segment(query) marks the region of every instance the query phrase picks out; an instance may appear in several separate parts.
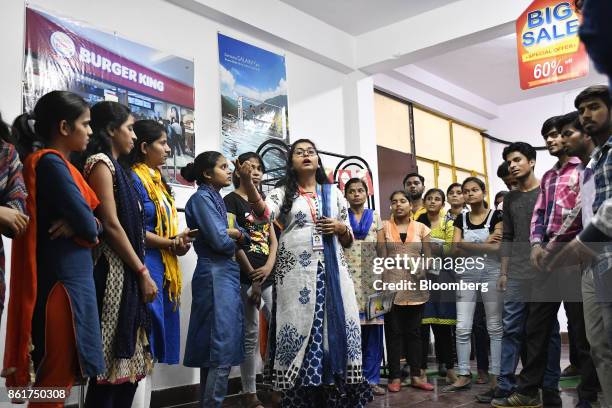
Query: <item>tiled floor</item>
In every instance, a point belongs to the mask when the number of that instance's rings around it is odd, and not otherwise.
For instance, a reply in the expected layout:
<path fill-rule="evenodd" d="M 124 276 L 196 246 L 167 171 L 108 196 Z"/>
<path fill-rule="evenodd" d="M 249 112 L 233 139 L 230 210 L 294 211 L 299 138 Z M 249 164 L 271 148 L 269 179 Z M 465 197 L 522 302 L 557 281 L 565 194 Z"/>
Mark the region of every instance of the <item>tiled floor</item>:
<path fill-rule="evenodd" d="M 429 378 L 430 382 L 435 386 L 435 390 L 431 392 L 422 391 L 408 387 L 403 387 L 399 393 L 387 393 L 385 396 L 375 397 L 374 401 L 369 404 L 367 408 L 392 408 L 407 407 L 430 408 L 439 407 L 460 408 L 485 408 L 489 406 L 488 404 L 480 404 L 475 400 L 474 396 L 487 390 L 488 385 L 473 385 L 471 390 L 453 393 L 442 393 L 441 390 L 446 384 L 444 379 L 434 376 Z M 577 402 L 577 394 L 575 388 L 563 388 L 561 395 L 563 402 L 563 407 L 574 407 Z M 223 406 L 226 408 L 241 408 L 240 399 L 236 396 L 228 396 Z M 569 364 L 568 359 L 567 346 L 564 345 L 561 364 L 561 368 L 565 367 Z M 199 408 L 199 404 L 188 404 L 171 407 L 174 408 Z M 265 404 L 266 408 L 270 406 Z M 476 372 L 475 368 L 472 372 Z"/>
<path fill-rule="evenodd" d="M 369 404 L 367 408 L 392 408 L 407 407 L 430 408 L 442 407 L 481 408 L 488 407 L 488 404 L 481 404 L 476 401 L 474 396 L 487 390 L 488 385 L 474 385 L 471 390 L 467 391 L 452 393 L 442 393 L 440 389 L 446 385 L 442 378 L 438 383 L 436 378 L 430 378 L 430 380 L 437 388 L 432 392 L 427 392 L 410 388 L 411 387 L 403 387 L 399 393 L 388 393 L 384 396 L 375 397 L 374 401 Z M 574 389 L 571 389 L 562 391 L 563 407 L 574 407 L 577 401 L 576 393 Z M 234 400 L 234 402 L 231 397 L 224 405 L 224 407 L 231 408 L 240 408 L 241 406 L 238 400 Z"/>

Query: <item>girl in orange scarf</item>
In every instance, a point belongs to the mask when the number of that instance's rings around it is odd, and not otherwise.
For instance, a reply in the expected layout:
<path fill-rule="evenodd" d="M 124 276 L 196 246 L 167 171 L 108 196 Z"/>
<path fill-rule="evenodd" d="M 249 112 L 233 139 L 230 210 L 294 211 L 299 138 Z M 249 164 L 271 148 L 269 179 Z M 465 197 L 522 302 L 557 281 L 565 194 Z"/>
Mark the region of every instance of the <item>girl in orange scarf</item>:
<path fill-rule="evenodd" d="M 69 390 L 77 377 L 94 376 L 104 370 L 93 274 L 91 247 L 97 243 L 100 226 L 92 212 L 100 202 L 77 170 L 66 159 L 71 153 L 85 151 L 91 131 L 89 125 L 90 115 L 88 106 L 82 98 L 75 94 L 63 91 L 54 91 L 43 96 L 34 109 L 35 122 L 26 114 L 19 116 L 14 126 L 18 139 L 17 147 L 24 161 L 24 180 L 29 193 L 26 204 L 30 220 L 25 234 L 14 241 L 13 246 L 9 304 L 3 375 L 8 387 L 27 386 L 34 380 L 34 387 L 62 387 Z M 62 400 L 44 407 L 64 407 Z"/>

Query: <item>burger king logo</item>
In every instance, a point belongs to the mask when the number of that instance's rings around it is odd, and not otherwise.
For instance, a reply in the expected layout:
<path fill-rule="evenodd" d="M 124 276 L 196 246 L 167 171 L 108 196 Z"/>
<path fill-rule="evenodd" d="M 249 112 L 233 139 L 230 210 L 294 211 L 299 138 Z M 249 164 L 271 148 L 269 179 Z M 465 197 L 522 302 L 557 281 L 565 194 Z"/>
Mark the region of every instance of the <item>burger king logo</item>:
<path fill-rule="evenodd" d="M 51 35 L 50 40 L 51 45 L 58 55 L 66 58 L 70 58 L 74 56 L 76 52 L 76 48 L 74 43 L 72 39 L 64 32 L 56 31 Z"/>

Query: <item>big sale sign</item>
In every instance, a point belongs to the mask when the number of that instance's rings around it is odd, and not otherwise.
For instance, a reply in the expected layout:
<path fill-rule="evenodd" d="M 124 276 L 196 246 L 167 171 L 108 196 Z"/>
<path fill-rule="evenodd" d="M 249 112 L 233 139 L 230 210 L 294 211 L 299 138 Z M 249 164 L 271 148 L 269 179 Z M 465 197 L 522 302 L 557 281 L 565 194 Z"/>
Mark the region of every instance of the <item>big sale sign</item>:
<path fill-rule="evenodd" d="M 525 90 L 553 83 L 561 82 L 587 76 L 589 69 L 589 60 L 584 46 L 580 41 L 578 34 L 580 22 L 572 1 L 546 0 L 536 0 L 521 14 L 516 23 L 518 59 L 519 61 L 520 87 Z"/>

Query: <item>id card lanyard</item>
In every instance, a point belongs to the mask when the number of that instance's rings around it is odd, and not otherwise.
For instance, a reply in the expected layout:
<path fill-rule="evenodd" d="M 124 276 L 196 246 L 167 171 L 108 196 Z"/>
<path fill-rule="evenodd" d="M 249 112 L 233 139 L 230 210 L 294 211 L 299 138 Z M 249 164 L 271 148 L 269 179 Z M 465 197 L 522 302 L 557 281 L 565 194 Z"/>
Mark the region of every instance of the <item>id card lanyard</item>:
<path fill-rule="evenodd" d="M 312 194 L 306 192 L 300 187 L 298 186 L 299 194 L 304 197 L 309 207 L 312 219 L 314 224 L 312 228 L 311 234 L 311 238 L 313 251 L 323 251 L 323 237 L 321 233 L 316 230 L 316 223 L 322 213 L 322 204 L 319 198 L 321 195 L 321 189 L 319 185 L 317 185 L 315 194 L 313 199 Z"/>

